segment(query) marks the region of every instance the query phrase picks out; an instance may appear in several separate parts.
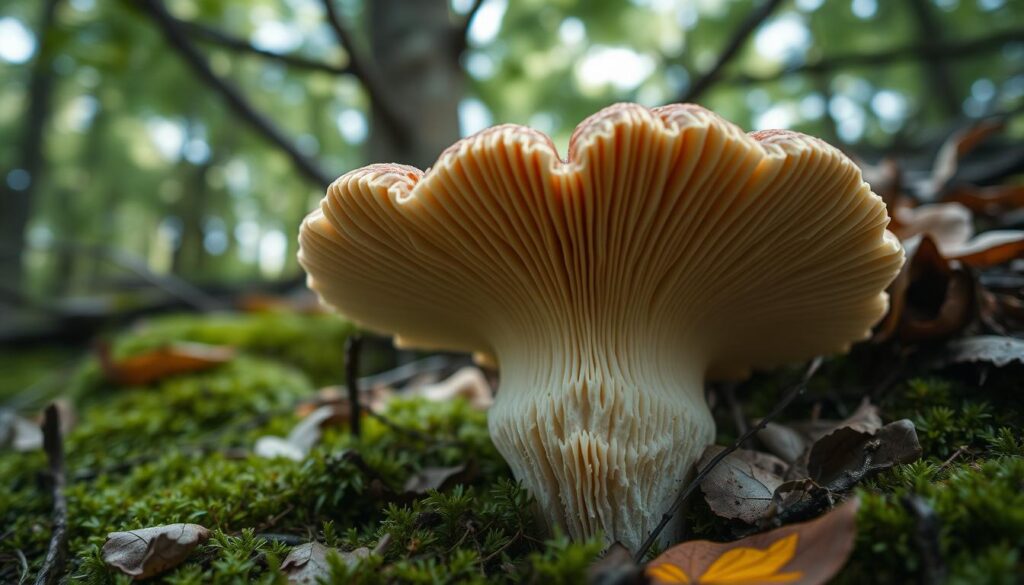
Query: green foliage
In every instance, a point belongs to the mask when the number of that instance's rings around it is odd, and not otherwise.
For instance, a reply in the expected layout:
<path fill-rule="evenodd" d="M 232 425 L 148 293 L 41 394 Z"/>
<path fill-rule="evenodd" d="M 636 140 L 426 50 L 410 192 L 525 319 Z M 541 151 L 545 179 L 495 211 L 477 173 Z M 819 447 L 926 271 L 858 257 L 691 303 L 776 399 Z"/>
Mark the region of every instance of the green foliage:
<path fill-rule="evenodd" d="M 308 374 L 327 362 L 290 357 L 283 348 L 319 344 L 339 330 L 310 317 L 308 338 L 264 315 L 190 319 L 177 317 L 154 321 L 113 341 L 122 356 L 173 341 L 189 340 L 236 345 L 246 350 L 231 363 L 203 373 L 169 378 L 146 387 L 114 388 L 96 376 L 79 378 L 79 423 L 66 439 L 71 560 L 68 570 L 76 583 L 129 583 L 104 565 L 98 553 L 108 532 L 175 522 L 197 522 L 214 533 L 182 566 L 161 578 L 166 583 L 283 583 L 280 567 L 290 548 L 264 535 L 284 534 L 347 551 L 374 546 L 387 534 L 391 546 L 354 565 L 332 556 L 330 583 L 576 583 L 602 547 L 598 541 L 571 544 L 564 536 L 548 536 L 536 522 L 531 497 L 516 483 L 488 437 L 486 415 L 459 401 L 396 400 L 387 407 L 391 422 L 421 434 L 399 433 L 372 418 L 365 419 L 363 438 L 353 441 L 345 427 L 328 428 L 306 461 L 261 459 L 248 452 L 259 435 L 285 435 L 296 422 L 293 405 L 315 389 Z M 886 419 L 909 417 L 917 424 L 924 449 L 923 460 L 891 470 L 861 485 L 857 546 L 838 583 L 914 583 L 922 566 L 914 534 L 916 520 L 900 503 L 905 494 L 918 494 L 934 509 L 941 523 L 940 546 L 950 569 L 950 583 L 1014 583 L 1022 568 L 1024 519 L 1024 440 L 1020 437 L 1021 413 L 1014 403 L 1016 377 L 1008 375 L 977 386 L 956 377 L 915 378 L 893 388 L 881 401 Z M 50 499 L 38 480 L 47 463 L 42 453 L 0 454 L 0 473 L 9 488 L 0 492 L 0 525 L 5 527 L 0 556 L 23 551 L 33 573 L 41 563 L 50 533 Z M 807 393 L 807 401 L 856 405 L 864 387 L 853 357 L 828 363 Z M 404 482 L 421 468 L 466 463 L 478 471 L 463 484 L 417 496 L 402 494 Z M 740 388 L 753 413 L 768 407 L 801 372 L 797 368 L 757 377 Z M 688 503 L 688 526 L 692 537 L 728 539 L 734 528 L 715 516 L 699 496 Z M 0 565 L 0 581 L 17 580 L 19 568 Z M 731 431 L 728 413 L 719 407 L 719 425 L 725 435 Z M 796 419 L 807 403 L 793 405 Z"/>

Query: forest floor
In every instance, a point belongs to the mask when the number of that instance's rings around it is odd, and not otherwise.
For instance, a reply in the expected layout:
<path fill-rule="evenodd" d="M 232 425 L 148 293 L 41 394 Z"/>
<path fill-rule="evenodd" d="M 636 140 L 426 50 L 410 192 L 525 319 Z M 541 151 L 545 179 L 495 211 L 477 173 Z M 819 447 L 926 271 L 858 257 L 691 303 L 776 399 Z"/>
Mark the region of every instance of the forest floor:
<path fill-rule="evenodd" d="M 265 314 L 161 317 L 109 336 L 108 359 L 39 352 L 11 352 L 1 359 L 7 378 L 0 401 L 13 407 L 5 420 L 30 420 L 53 398 L 62 397 L 68 532 L 66 561 L 46 568 L 75 583 L 121 583 L 131 581 L 103 549 L 109 533 L 187 522 L 206 527 L 209 536 L 177 559 L 172 551 L 156 550 L 170 565 L 156 580 L 168 583 L 283 583 L 305 577 L 343 583 L 448 582 L 583 583 L 603 547 L 598 541 L 570 543 L 564 536 L 545 534 L 533 517 L 528 493 L 518 485 L 488 437 L 486 413 L 466 400 L 431 400 L 406 389 L 387 399 L 366 396 L 383 418 L 363 416 L 361 437 L 352 437 L 342 401 L 311 435 L 297 438 L 298 455 L 268 457 L 260 438 L 289 436 L 327 395 L 317 389 L 343 383 L 344 341 L 354 330 L 329 315 Z M 1024 571 L 1024 411 L 1021 407 L 1022 365 L 905 359 L 886 346 L 860 347 L 848 356 L 827 360 L 777 422 L 794 427 L 811 420 L 846 419 L 869 397 L 883 422 L 910 419 L 921 447 L 920 459 L 876 471 L 832 499 L 859 498 L 854 549 L 834 583 L 1020 583 Z M 0 583 L 32 582 L 44 566 L 55 523 L 47 454 L 30 431 L 9 423 L 0 458 Z M 755 376 L 736 387 L 709 389 L 720 445 L 730 445 L 745 425 L 768 413 L 803 371 L 798 366 Z M 686 539 L 732 540 L 751 531 L 750 525 L 715 512 L 699 489 L 688 499 Z M 184 340 L 232 349 L 193 373 L 129 358 L 159 355 L 160 349 Z M 313 541 L 342 552 L 303 564 L 295 562 L 295 550 Z M 371 347 L 363 350 L 362 374 L 386 370 L 393 356 Z M 626 570 L 614 580 L 604 582 L 641 582 L 635 571 Z M 743 447 L 767 449 L 758 438 Z"/>

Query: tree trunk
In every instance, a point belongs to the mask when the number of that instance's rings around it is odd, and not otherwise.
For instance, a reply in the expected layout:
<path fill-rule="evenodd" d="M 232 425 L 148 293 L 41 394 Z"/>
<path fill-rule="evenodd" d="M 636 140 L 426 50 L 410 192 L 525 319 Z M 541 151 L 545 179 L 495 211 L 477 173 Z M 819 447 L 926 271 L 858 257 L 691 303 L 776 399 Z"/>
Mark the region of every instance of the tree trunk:
<path fill-rule="evenodd" d="M 369 155 L 371 162 L 395 162 L 413 165 L 423 169 L 433 164 L 440 153 L 459 138 L 458 105 L 465 88 L 464 73 L 460 65 L 447 0 L 375 0 L 369 4 L 369 14 L 373 63 L 377 66 L 374 71 L 398 115 L 408 122 L 409 139 L 399 142 L 392 136 L 378 116 L 372 119 Z"/>
<path fill-rule="evenodd" d="M 44 136 L 46 123 L 49 116 L 50 100 L 54 78 L 51 66 L 53 55 L 53 32 L 56 10 L 59 0 L 47 0 L 43 6 L 39 24 L 37 50 L 30 76 L 26 101 L 27 109 L 21 139 L 18 146 L 20 153 L 16 168 L 28 174 L 28 185 L 10 184 L 10 175 L 0 178 L 0 280 L 5 288 L 20 291 L 23 286 L 23 260 L 25 231 L 30 217 L 34 194 L 38 189 L 44 169 Z"/>

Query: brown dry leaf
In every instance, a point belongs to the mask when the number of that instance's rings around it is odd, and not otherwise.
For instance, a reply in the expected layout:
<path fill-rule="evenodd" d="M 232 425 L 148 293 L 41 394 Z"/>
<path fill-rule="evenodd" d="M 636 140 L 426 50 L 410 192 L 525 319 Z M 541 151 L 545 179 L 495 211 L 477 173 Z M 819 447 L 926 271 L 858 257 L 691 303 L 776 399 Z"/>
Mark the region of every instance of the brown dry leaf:
<path fill-rule="evenodd" d="M 645 573 L 655 584 L 670 585 L 723 585 L 759 585 L 769 583 L 789 583 L 795 585 L 822 585 L 838 573 L 846 562 L 853 548 L 856 534 L 856 514 L 858 503 L 856 499 L 852 499 L 819 518 L 809 522 L 789 525 L 729 543 L 717 543 L 701 540 L 682 543 L 666 551 L 647 566 Z"/>
<path fill-rule="evenodd" d="M 1024 364 L 1024 340 L 1010 337 L 986 335 L 963 338 L 952 341 L 946 345 L 947 354 L 944 360 L 945 363 L 983 362 L 992 364 L 998 367 L 1003 367 L 1014 361 Z"/>
<path fill-rule="evenodd" d="M 281 570 L 288 578 L 290 584 L 315 585 L 330 577 L 330 566 L 327 560 L 328 555 L 334 554 L 350 566 L 355 565 L 361 559 L 370 555 L 370 550 L 365 547 L 358 548 L 350 552 L 343 552 L 337 549 L 328 547 L 318 542 L 311 542 L 294 547 L 281 565 Z"/>
<path fill-rule="evenodd" d="M 137 580 L 144 579 L 164 572 L 181 564 L 195 548 L 209 538 L 209 532 L 205 527 L 195 524 L 172 524 L 122 532 L 109 533 L 101 552 L 104 563 Z"/>
<path fill-rule="evenodd" d="M 934 340 L 951 336 L 959 332 L 970 323 L 975 312 L 975 289 L 973 275 L 957 263 L 952 263 L 943 256 L 930 236 L 925 234 L 912 245 L 907 245 L 907 260 L 900 272 L 887 291 L 890 298 L 890 311 L 876 329 L 874 341 L 881 342 L 896 337 L 904 341 Z"/>
<path fill-rule="evenodd" d="M 956 260 L 974 268 L 982 268 L 1004 263 L 1024 256 L 1024 231 L 1014 230 L 997 230 L 983 233 L 963 244 L 943 251 L 944 255 L 951 260 Z"/>
<path fill-rule="evenodd" d="M 787 463 L 793 463 L 804 453 L 809 443 L 804 435 L 791 427 L 777 423 L 769 422 L 756 435 L 758 439 L 765 447 L 769 451 Z"/>
<path fill-rule="evenodd" d="M 769 454 L 743 449 L 738 449 L 727 456 L 705 477 L 700 486 L 711 509 L 718 516 L 729 519 L 737 519 L 750 524 L 756 523 L 767 512 L 776 488 L 783 483 L 782 475 L 787 467 L 785 462 Z M 713 444 L 705 450 L 697 466 L 698 470 L 702 469 L 725 448 Z"/>
<path fill-rule="evenodd" d="M 447 467 L 426 467 L 409 477 L 404 485 L 403 490 L 407 495 L 422 495 L 431 490 L 441 490 L 447 485 L 461 479 L 471 471 L 465 463 L 457 466 Z"/>
<path fill-rule="evenodd" d="M 236 352 L 233 348 L 196 343 L 175 343 L 151 351 L 115 361 L 109 354 L 109 348 L 101 348 L 100 359 L 104 375 L 108 380 L 124 385 L 145 385 L 171 376 L 208 370 L 225 363 L 234 358 Z"/>
<path fill-rule="evenodd" d="M 1003 130 L 1006 124 L 1004 120 L 983 120 L 952 134 L 941 147 L 934 164 L 932 174 L 929 181 L 929 189 L 933 195 L 941 192 L 956 174 L 960 159 L 971 151 L 990 136 Z"/>
<path fill-rule="evenodd" d="M 896 465 L 910 463 L 920 458 L 922 451 L 913 422 L 907 418 L 889 424 L 874 431 L 866 432 L 850 426 L 842 427 L 818 441 L 811 449 L 808 459 L 807 468 L 810 477 L 818 484 L 836 492 L 848 490 L 865 477 Z"/>
<path fill-rule="evenodd" d="M 999 185 L 987 187 L 978 187 L 971 185 L 959 185 L 946 194 L 945 198 L 947 201 L 959 203 L 976 213 L 988 216 L 995 217 L 1013 210 L 1024 207 L 1024 185 Z"/>

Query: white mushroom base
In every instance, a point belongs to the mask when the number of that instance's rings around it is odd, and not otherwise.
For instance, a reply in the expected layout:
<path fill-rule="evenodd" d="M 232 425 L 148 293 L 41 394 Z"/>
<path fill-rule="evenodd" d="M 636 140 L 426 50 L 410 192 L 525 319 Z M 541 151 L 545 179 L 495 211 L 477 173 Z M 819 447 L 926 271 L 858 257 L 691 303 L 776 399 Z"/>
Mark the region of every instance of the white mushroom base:
<path fill-rule="evenodd" d="M 489 412 L 489 430 L 495 444 L 515 474 L 536 499 L 547 521 L 556 523 L 574 540 L 602 535 L 607 543 L 618 541 L 632 551 L 636 551 L 672 503 L 706 446 L 714 441 L 714 422 L 704 400 L 702 376 L 685 377 L 686 387 L 679 385 L 678 371 L 669 376 L 645 375 L 645 371 L 618 367 L 616 371 L 569 378 L 569 372 L 544 372 L 520 365 L 501 369 L 511 375 L 503 380 L 494 405 Z M 665 540 L 675 534 L 670 528 L 661 535 Z M 564 378 L 547 386 L 536 382 Z"/>

